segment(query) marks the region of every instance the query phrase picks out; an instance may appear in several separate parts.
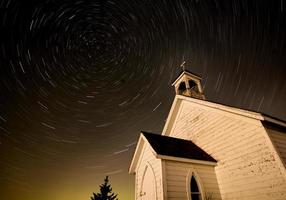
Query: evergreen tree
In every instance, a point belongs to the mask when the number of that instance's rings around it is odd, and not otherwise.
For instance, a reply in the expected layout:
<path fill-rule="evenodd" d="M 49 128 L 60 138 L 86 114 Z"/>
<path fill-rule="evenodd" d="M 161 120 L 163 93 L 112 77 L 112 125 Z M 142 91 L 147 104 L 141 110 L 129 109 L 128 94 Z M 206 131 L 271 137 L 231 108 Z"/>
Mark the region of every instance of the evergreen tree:
<path fill-rule="evenodd" d="M 117 198 L 117 194 L 114 194 L 112 191 L 111 185 L 109 184 L 109 180 L 108 178 L 110 177 L 106 176 L 105 180 L 104 178 L 104 183 L 100 185 L 100 193 L 94 194 L 96 193 L 93 193 L 93 197 L 91 197 L 91 200 L 118 200 Z"/>

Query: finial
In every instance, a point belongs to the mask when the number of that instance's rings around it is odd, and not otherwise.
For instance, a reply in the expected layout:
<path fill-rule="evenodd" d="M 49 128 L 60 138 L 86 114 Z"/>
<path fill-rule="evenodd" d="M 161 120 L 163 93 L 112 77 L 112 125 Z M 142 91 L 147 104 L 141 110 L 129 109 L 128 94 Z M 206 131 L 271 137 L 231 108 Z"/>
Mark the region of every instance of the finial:
<path fill-rule="evenodd" d="M 181 65 L 179 66 L 182 67 L 183 71 L 185 71 L 185 65 L 186 61 L 183 61 Z"/>

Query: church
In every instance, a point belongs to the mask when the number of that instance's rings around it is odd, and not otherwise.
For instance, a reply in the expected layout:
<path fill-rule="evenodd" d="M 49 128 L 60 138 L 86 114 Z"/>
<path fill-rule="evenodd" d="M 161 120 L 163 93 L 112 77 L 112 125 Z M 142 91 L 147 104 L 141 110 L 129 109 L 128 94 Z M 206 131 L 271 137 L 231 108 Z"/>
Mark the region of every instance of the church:
<path fill-rule="evenodd" d="M 169 199 L 180 200 L 286 200 L 286 123 L 282 121 L 263 114 L 207 101 L 201 85 L 201 77 L 184 70 L 173 83 L 176 93 L 170 112 L 161 134 L 141 132 L 129 170 L 129 174 L 135 174 L 135 200 L 165 200 Z"/>

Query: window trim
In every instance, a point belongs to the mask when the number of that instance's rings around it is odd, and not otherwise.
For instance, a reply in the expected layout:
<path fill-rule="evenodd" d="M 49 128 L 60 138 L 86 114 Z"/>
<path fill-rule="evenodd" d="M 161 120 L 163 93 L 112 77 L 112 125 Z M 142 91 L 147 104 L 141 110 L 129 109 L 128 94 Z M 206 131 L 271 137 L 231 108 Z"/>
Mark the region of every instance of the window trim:
<path fill-rule="evenodd" d="M 191 190 L 191 180 L 193 176 L 196 181 L 197 185 L 199 189 L 199 193 L 197 193 L 201 195 L 201 199 L 204 199 L 204 189 L 202 185 L 202 182 L 198 174 L 195 169 L 191 168 L 193 169 L 190 169 L 188 174 L 186 183 L 187 191 L 188 200 L 192 200 L 192 199 L 191 195 L 196 193 L 192 193 Z"/>

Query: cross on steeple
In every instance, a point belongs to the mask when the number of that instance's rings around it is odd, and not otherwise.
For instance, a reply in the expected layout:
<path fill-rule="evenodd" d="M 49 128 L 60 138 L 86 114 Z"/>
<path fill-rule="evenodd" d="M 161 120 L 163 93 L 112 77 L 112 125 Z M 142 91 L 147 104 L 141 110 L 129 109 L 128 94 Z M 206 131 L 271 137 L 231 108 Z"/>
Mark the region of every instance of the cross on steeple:
<path fill-rule="evenodd" d="M 185 71 L 185 65 L 186 61 L 183 61 L 181 65 L 179 66 L 182 67 L 183 71 Z"/>

